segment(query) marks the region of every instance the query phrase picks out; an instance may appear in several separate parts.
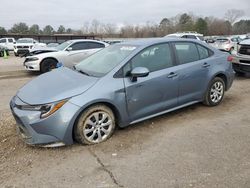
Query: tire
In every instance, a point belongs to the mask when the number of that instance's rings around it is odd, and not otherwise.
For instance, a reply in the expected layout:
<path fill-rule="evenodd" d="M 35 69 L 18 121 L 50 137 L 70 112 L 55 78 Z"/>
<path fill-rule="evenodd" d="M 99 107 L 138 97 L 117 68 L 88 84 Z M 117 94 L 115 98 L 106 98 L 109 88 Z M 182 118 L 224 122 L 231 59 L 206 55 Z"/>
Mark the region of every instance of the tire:
<path fill-rule="evenodd" d="M 203 103 L 208 106 L 216 106 L 220 104 L 223 99 L 225 91 L 225 82 L 222 78 L 218 77 L 215 77 L 210 83 L 205 95 L 205 99 L 204 99 Z"/>
<path fill-rule="evenodd" d="M 93 144 L 97 144 L 105 141 L 112 136 L 116 126 L 115 123 L 115 119 L 114 114 L 111 109 L 104 105 L 95 105 L 83 111 L 78 120 L 77 123 L 74 128 L 74 137 L 76 141 L 82 144 L 89 145 Z M 97 117 L 98 121 L 97 123 L 96 119 Z"/>
<path fill-rule="evenodd" d="M 57 62 L 56 60 L 52 59 L 46 59 L 42 61 L 40 67 L 40 71 L 41 73 L 45 73 L 51 71 L 51 70 L 56 68 Z"/>

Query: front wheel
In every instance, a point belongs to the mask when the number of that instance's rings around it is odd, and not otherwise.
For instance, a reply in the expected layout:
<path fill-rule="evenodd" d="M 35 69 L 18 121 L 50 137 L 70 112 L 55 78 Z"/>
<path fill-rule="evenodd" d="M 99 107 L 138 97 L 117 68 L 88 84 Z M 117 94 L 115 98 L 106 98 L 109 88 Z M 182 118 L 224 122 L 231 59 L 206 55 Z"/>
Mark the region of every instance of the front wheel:
<path fill-rule="evenodd" d="M 205 105 L 210 106 L 215 106 L 220 104 L 223 99 L 225 91 L 225 82 L 222 78 L 218 77 L 215 77 L 210 83 L 208 88 L 206 92 L 205 98 L 203 102 Z"/>
<path fill-rule="evenodd" d="M 111 109 L 104 105 L 96 105 L 89 108 L 82 113 L 75 127 L 74 128 L 74 134 L 76 141 L 77 141 L 82 144 L 87 144 L 87 145 L 100 143 L 105 141 L 106 140 L 110 137 L 111 137 L 115 129 L 115 118 L 113 113 Z"/>
<path fill-rule="evenodd" d="M 51 70 L 56 68 L 57 64 L 57 61 L 53 59 L 46 59 L 42 61 L 40 66 L 40 70 L 42 74 L 43 73 L 51 71 Z"/>

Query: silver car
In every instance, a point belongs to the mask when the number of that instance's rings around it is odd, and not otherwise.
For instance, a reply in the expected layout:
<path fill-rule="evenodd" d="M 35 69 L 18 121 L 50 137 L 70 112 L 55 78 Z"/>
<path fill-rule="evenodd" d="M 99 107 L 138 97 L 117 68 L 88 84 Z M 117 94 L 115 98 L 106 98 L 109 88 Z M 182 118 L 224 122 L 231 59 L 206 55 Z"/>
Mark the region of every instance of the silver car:
<path fill-rule="evenodd" d="M 85 144 L 93 144 L 102 142 L 108 139 L 117 127 L 123 127 L 190 105 L 201 102 L 209 106 L 215 106 L 221 103 L 225 92 L 231 87 L 234 77 L 234 72 L 232 68 L 232 64 L 227 61 L 227 54 L 210 47 L 204 43 L 197 40 L 193 40 L 173 38 L 163 38 L 157 39 L 139 40 L 112 45 L 94 54 L 81 62 L 72 70 L 65 67 L 56 69 L 40 76 L 23 86 L 11 100 L 10 105 L 13 114 L 16 120 L 18 129 L 25 142 L 32 145 L 57 146 L 71 144 L 75 141 Z"/>

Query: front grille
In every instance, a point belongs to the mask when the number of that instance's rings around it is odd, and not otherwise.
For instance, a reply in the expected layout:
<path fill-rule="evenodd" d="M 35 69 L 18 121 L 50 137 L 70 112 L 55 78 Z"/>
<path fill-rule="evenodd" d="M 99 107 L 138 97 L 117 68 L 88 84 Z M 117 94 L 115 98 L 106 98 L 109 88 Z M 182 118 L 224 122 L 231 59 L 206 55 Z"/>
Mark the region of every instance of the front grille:
<path fill-rule="evenodd" d="M 248 60 L 240 60 L 241 64 L 242 63 L 250 64 L 250 61 Z"/>
<path fill-rule="evenodd" d="M 17 46 L 18 49 L 27 48 L 29 48 L 29 46 Z"/>
<path fill-rule="evenodd" d="M 25 49 L 21 49 L 16 52 L 19 54 L 24 54 L 29 52 L 30 51 Z"/>
<path fill-rule="evenodd" d="M 250 55 L 250 45 L 242 45 L 239 50 L 239 54 L 248 55 Z"/>

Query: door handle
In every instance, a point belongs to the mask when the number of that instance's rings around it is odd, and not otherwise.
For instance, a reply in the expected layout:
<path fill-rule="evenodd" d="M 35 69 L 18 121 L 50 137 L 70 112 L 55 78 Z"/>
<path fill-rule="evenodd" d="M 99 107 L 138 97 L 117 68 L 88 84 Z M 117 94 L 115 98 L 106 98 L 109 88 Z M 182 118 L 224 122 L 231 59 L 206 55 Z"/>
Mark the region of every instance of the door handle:
<path fill-rule="evenodd" d="M 172 72 L 170 73 L 169 74 L 167 77 L 169 78 L 172 78 L 177 76 L 177 74 L 173 72 Z"/>
<path fill-rule="evenodd" d="M 203 65 L 204 68 L 209 67 L 211 65 L 205 62 Z"/>

